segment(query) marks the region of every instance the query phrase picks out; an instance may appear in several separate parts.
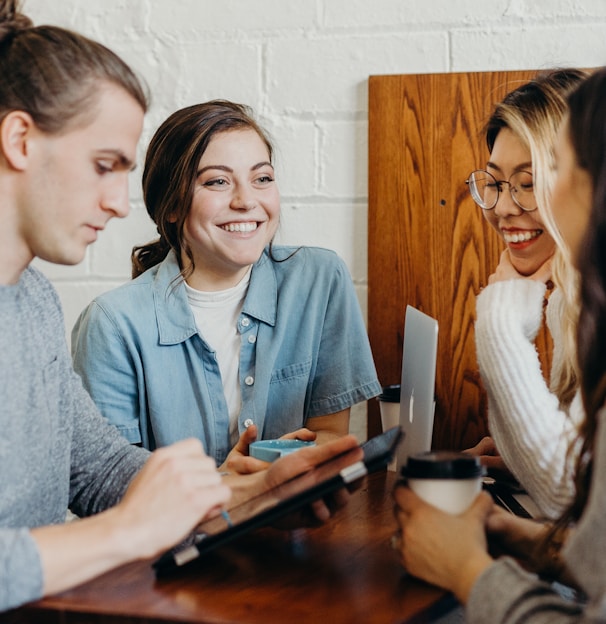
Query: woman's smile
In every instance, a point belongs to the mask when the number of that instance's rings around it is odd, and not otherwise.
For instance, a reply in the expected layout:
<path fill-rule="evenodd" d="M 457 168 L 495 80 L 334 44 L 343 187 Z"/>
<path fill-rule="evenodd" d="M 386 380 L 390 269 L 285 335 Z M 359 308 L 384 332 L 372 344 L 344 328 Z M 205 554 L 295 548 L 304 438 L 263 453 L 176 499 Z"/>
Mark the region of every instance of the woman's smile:
<path fill-rule="evenodd" d="M 505 243 L 511 248 L 520 250 L 530 247 L 543 233 L 543 229 L 527 230 L 512 228 L 502 228 L 501 230 Z"/>
<path fill-rule="evenodd" d="M 232 232 L 247 233 L 255 231 L 259 224 L 255 221 L 251 221 L 247 222 L 234 222 L 218 226 L 225 231 Z"/>

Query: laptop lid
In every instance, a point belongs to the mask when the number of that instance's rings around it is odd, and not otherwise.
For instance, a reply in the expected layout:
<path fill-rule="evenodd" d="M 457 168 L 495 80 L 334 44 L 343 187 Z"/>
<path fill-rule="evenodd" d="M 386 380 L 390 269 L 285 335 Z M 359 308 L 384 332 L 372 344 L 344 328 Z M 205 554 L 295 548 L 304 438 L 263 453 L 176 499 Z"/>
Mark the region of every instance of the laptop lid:
<path fill-rule="evenodd" d="M 409 455 L 431 450 L 435 403 L 435 381 L 437 354 L 438 326 L 437 320 L 408 304 L 405 315 L 401 385 L 400 412 L 400 425 L 405 434 L 403 441 L 397 452 L 397 470 L 405 465 Z"/>

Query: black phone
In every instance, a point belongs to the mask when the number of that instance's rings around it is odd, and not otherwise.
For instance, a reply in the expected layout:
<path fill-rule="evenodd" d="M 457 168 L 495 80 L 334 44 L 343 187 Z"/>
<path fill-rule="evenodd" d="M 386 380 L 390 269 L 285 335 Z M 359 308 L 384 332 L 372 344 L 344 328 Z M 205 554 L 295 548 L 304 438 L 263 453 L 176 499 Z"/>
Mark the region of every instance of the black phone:
<path fill-rule="evenodd" d="M 349 450 L 285 482 L 230 509 L 228 514 L 216 517 L 199 525 L 196 534 L 188 541 L 170 550 L 152 564 L 157 576 L 163 576 L 196 560 L 202 555 L 258 527 L 265 526 L 290 513 L 295 511 L 312 502 L 369 474 L 387 466 L 393 457 L 396 449 L 403 437 L 402 428 L 396 426 L 362 444 L 363 460 L 354 459 L 357 455 L 357 447 Z"/>

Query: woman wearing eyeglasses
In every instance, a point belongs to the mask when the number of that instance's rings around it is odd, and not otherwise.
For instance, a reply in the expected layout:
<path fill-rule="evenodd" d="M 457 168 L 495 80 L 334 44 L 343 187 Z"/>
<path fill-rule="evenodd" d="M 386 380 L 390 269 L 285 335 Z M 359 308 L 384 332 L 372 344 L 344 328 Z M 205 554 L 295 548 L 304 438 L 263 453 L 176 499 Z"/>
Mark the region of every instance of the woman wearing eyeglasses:
<path fill-rule="evenodd" d="M 604 344 L 606 337 L 606 257 L 603 251 L 606 220 L 606 68 L 601 68 L 581 84 L 568 99 L 569 110 L 556 143 L 557 180 L 553 188 L 552 214 L 562 233 L 562 241 L 580 274 L 578 338 L 578 359 L 582 392 L 586 413 L 580 433 L 582 447 L 575 470 L 577 487 L 573 501 L 553 527 L 513 516 L 495 508 L 485 493 L 481 493 L 465 513 L 458 516 L 448 515 L 425 503 L 408 488 L 398 486 L 395 491 L 396 515 L 401 531 L 393 542 L 399 549 L 407 572 L 453 592 L 460 603 L 465 604 L 465 622 L 472 624 L 496 623 L 561 624 L 606 622 L 606 371 Z M 506 555 L 494 560 L 487 548 L 487 537 L 496 539 Z M 554 578 L 576 587 L 576 593 L 550 584 Z"/>
<path fill-rule="evenodd" d="M 551 156 L 557 130 L 566 108 L 565 97 L 586 75 L 578 70 L 557 70 L 540 75 L 511 92 L 496 106 L 486 126 L 486 138 L 489 154 L 485 169 L 472 172 L 467 181 L 470 193 L 486 219 L 506 244 L 499 263 L 477 300 L 475 333 L 479 367 L 488 398 L 488 423 L 492 439 L 484 440 L 472 451 L 477 453 L 498 452 L 507 467 L 531 496 L 546 517 L 556 517 L 567 504 L 574 492 L 572 480 L 574 452 L 569 459 L 567 453 L 583 415 L 576 374 L 574 349 L 576 274 L 570 263 L 555 246 L 556 228 L 549 225 L 549 206 L 554 177 Z M 549 386 L 543 375 L 534 341 L 543 321 L 543 308 L 554 346 Z M 558 286 L 550 295 L 553 282 Z"/>

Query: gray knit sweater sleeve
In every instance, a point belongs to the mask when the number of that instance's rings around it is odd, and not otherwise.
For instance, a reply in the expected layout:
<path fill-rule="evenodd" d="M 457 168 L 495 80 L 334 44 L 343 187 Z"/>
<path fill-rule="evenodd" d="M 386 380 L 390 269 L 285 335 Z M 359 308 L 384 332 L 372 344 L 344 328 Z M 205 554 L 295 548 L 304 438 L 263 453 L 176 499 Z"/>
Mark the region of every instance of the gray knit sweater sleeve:
<path fill-rule="evenodd" d="M 568 447 L 576 437 L 576 425 L 584 417 L 580 395 L 576 396 L 568 412 L 561 409 L 556 395 L 552 393 L 544 378 L 534 341 L 543 319 L 543 298 L 547 287 L 542 283 L 526 278 L 497 282 L 486 287 L 477 298 L 475 334 L 478 363 L 488 399 L 488 423 L 490 432 L 507 466 L 531 496 L 546 517 L 557 517 L 569 502 L 573 490 L 574 453 L 567 455 Z M 562 358 L 561 333 L 557 322 L 552 328 L 554 341 L 554 362 L 559 363 Z M 559 305 L 560 294 L 556 290 L 550 297 L 549 308 Z"/>
<path fill-rule="evenodd" d="M 568 569 L 588 599 L 582 603 L 564 599 L 548 585 L 539 581 L 536 577 L 522 570 L 513 560 L 505 558 L 496 562 L 482 574 L 476 582 L 467 605 L 466 615 L 470 624 L 490 622 L 494 624 L 534 623 L 556 624 L 574 622 L 602 623 L 606 621 L 606 517 L 606 440 L 605 411 L 600 417 L 589 501 L 582 517 L 562 553 Z"/>
<path fill-rule="evenodd" d="M 49 282 L 37 270 L 27 269 L 16 285 L 0 286 L 0 470 L 2 477 L 2 495 L 0 499 L 0 612 L 41 596 L 43 585 L 40 557 L 29 529 L 64 522 L 68 506 L 80 515 L 92 514 L 115 504 L 123 494 L 133 476 L 148 458 L 147 451 L 130 446 L 100 415 L 73 370 L 65 339 L 65 329 L 58 297 Z"/>
<path fill-rule="evenodd" d="M 510 624 L 517 623 L 540 624 L 554 624 L 583 621 L 580 604 L 566 601 L 547 584 L 540 581 L 535 576 L 524 571 L 511 559 L 503 557 L 482 574 L 474 586 L 466 610 L 466 623 L 471 624 Z"/>

